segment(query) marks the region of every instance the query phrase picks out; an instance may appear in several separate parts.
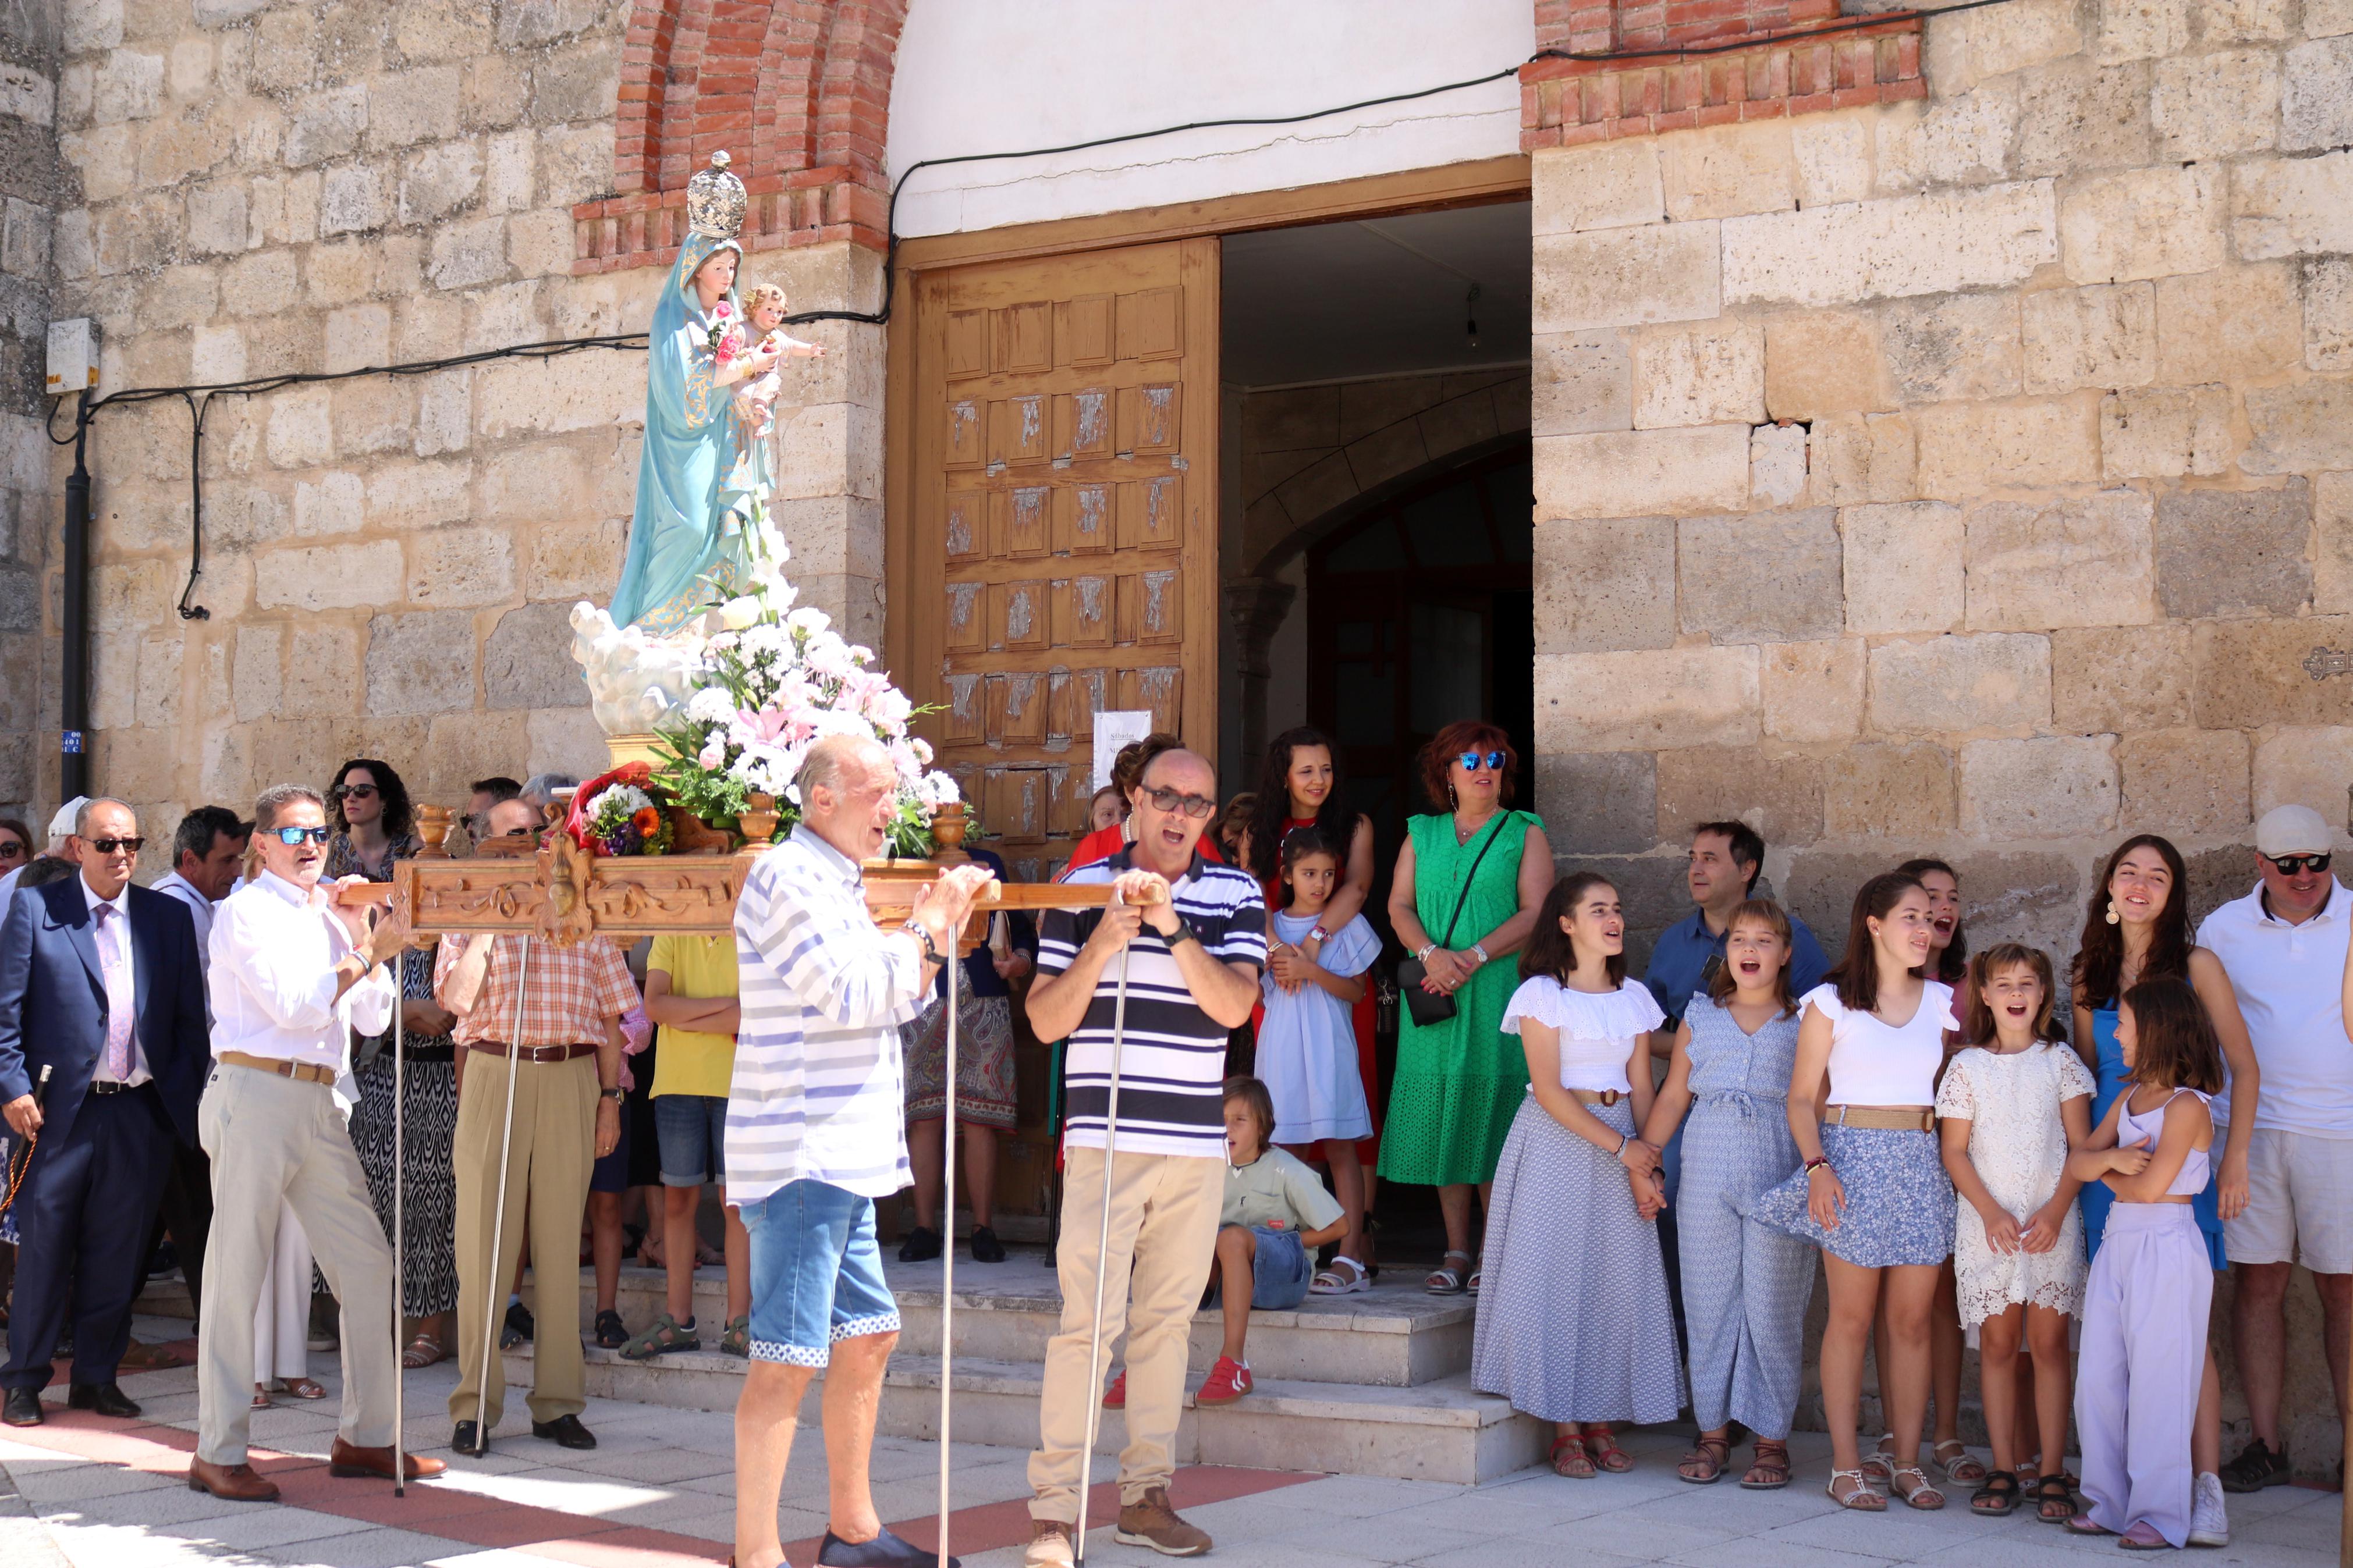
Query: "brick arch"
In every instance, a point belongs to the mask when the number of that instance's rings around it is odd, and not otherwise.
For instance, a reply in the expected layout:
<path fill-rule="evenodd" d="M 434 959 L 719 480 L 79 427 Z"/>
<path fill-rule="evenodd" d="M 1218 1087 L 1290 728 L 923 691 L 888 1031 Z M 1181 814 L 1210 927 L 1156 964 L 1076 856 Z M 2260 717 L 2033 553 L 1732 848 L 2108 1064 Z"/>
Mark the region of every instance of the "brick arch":
<path fill-rule="evenodd" d="M 626 37 L 617 94 L 613 195 L 575 205 L 575 273 L 669 264 L 683 234 L 686 181 L 724 148 L 752 196 L 742 237 L 750 251 L 848 239 L 880 251 L 887 245 L 887 188 L 883 168 L 889 96 L 907 0 L 636 0 Z"/>

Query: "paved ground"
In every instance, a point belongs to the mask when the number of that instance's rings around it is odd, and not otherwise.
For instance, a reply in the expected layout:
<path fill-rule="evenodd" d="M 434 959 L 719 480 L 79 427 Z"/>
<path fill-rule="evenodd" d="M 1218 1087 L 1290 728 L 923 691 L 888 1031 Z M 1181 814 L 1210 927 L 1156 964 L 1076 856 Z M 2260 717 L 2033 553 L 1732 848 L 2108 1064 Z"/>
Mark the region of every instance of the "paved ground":
<path fill-rule="evenodd" d="M 684 1568 L 725 1561 L 732 1522 L 729 1416 L 595 1400 L 586 1416 L 601 1440 L 596 1452 L 574 1455 L 528 1436 L 528 1416 L 516 1401 L 487 1461 L 462 1460 L 449 1477 L 395 1499 L 382 1483 L 329 1479 L 322 1463 L 335 1424 L 335 1399 L 256 1413 L 257 1462 L 287 1489 L 285 1504 L 232 1505 L 187 1489 L 183 1478 L 195 1419 L 194 1372 L 143 1373 L 125 1385 L 146 1407 L 142 1423 L 108 1422 L 55 1408 L 44 1427 L 0 1434 L 0 1562 L 11 1568 L 144 1568 L 181 1564 L 322 1564 L 339 1568 Z M 1535 1470 L 1477 1488 L 1198 1467 L 1178 1474 L 1178 1506 L 1219 1539 L 1214 1560 L 1229 1568 L 1410 1563 L 1440 1568 L 1601 1568 L 1651 1561 L 1703 1568 L 1870 1568 L 1889 1563 L 2073 1568 L 2118 1560 L 2113 1545 L 2075 1540 L 2028 1518 L 1978 1521 L 1956 1506 L 1941 1513 L 1839 1514 L 1822 1495 L 1827 1441 L 1799 1434 L 1796 1481 L 1779 1494 L 1684 1486 L 1672 1472 L 1686 1435 L 1661 1429 L 1626 1435 L 1635 1471 L 1577 1483 Z M 2335 1568 L 2341 1500 L 2337 1493 L 2291 1488 L 2233 1500 L 2233 1545 L 2196 1558 L 2197 1567 Z M 958 1445 L 952 1541 L 973 1568 L 1011 1568 L 1027 1536 L 1022 1452 Z M 931 1443 L 883 1438 L 874 1458 L 877 1500 L 883 1516 L 928 1545 L 937 1455 Z M 782 1531 L 805 1568 L 824 1524 L 823 1457 L 815 1432 L 802 1434 L 785 1492 Z M 417 1451 L 448 1454 L 445 1399 L 455 1375 L 448 1363 L 407 1378 L 408 1433 Z M 1139 1565 L 1159 1559 L 1095 1533 L 1091 1562 Z M 164 1341 L 185 1324 L 142 1319 L 141 1337 Z M 332 1356 L 317 1356 L 313 1369 L 332 1390 Z"/>

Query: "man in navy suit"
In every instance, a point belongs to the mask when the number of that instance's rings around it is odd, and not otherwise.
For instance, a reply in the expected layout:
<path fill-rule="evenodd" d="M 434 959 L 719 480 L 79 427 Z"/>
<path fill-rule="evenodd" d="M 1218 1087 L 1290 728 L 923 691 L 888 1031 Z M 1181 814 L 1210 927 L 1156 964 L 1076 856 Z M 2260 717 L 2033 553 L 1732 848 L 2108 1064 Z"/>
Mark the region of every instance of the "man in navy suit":
<path fill-rule="evenodd" d="M 116 1384 L 149 1230 L 176 1142 L 195 1142 L 195 1111 L 210 1064 L 202 964 L 189 912 L 173 898 L 129 884 L 142 840 L 132 807 L 102 796 L 82 804 L 74 821 L 79 875 L 16 894 L 0 921 L 0 1110 L 16 1135 L 39 1137 L 14 1208 L 20 1241 L 0 1419 L 18 1427 L 41 1423 L 40 1390 L 52 1379 L 51 1355 L 70 1320 L 75 1346 L 69 1405 L 112 1416 L 141 1414 Z M 52 1069 L 44 1101 L 37 1106 L 32 1090 L 44 1066 Z"/>

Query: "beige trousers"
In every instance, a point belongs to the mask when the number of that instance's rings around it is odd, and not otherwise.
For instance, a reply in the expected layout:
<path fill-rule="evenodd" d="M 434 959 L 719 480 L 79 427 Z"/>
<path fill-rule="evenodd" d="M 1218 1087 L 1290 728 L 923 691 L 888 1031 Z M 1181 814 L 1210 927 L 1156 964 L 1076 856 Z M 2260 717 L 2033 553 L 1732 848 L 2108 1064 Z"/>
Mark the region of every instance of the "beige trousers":
<path fill-rule="evenodd" d="M 393 1258 L 331 1088 L 238 1067 L 216 1065 L 199 1107 L 198 1136 L 211 1160 L 214 1213 L 205 1262 L 199 1346 L 199 1458 L 224 1467 L 246 1462 L 255 1367 L 255 1324 L 265 1275 L 273 1258 L 282 1204 L 297 1216 L 323 1277 L 341 1306 L 343 1404 L 340 1436 L 353 1445 L 379 1448 L 392 1443 L 396 1369 L 392 1300 Z M 301 1285 L 307 1312 L 307 1268 Z"/>
<path fill-rule="evenodd" d="M 534 1379 L 529 1404 L 533 1421 L 550 1422 L 585 1408 L 584 1359 L 580 1326 L 577 1244 L 592 1171 L 598 1080 L 593 1054 L 560 1063 L 517 1064 L 513 1118 L 498 1259 L 490 1257 L 500 1184 L 497 1160 L 506 1125 L 509 1066 L 506 1058 L 476 1051 L 466 1062 L 453 1149 L 456 1195 L 455 1249 L 459 1283 L 457 1346 L 460 1377 L 448 1402 L 452 1422 L 480 1418 L 487 1436 L 502 1415 L 505 1383 L 502 1357 L 485 1385 L 483 1362 L 489 1317 L 503 1315 L 527 1221 L 533 1246 Z"/>
<path fill-rule="evenodd" d="M 1098 1243 L 1103 1215 L 1103 1153 L 1099 1148 L 1072 1147 L 1067 1152 L 1057 1261 L 1063 1312 L 1047 1351 L 1040 1413 L 1041 1445 L 1029 1463 L 1032 1519 L 1076 1522 L 1082 1456 L 1091 1413 L 1103 1393 L 1103 1369 L 1111 1365 L 1125 1332 L 1125 1432 L 1119 1478 L 1123 1504 L 1138 1502 L 1150 1489 L 1168 1486 L 1173 1471 L 1173 1446 L 1181 1414 L 1190 1325 L 1208 1279 L 1221 1211 L 1225 1167 L 1223 1159 L 1120 1152 L 1114 1157 L 1106 1264 L 1110 1284 L 1104 1294 L 1101 1367 L 1089 1367 Z"/>

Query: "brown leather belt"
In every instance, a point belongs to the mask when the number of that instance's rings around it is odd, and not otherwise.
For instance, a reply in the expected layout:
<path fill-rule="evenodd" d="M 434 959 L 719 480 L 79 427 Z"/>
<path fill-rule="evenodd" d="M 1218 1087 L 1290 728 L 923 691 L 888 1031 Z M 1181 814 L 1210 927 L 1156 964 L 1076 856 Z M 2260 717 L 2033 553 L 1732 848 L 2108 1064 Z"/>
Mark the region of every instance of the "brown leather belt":
<path fill-rule="evenodd" d="M 1627 1091 L 1614 1090 L 1595 1090 L 1584 1089 L 1571 1089 L 1567 1091 L 1580 1103 L 1606 1107 L 1613 1106 L 1620 1100 L 1629 1098 Z"/>
<path fill-rule="evenodd" d="M 1824 1120 L 1824 1125 L 1837 1125 L 1854 1129 L 1930 1131 L 1935 1131 L 1936 1113 L 1933 1107 L 1874 1107 L 1834 1105 L 1828 1108 Z"/>
<path fill-rule="evenodd" d="M 566 1045 L 513 1048 L 512 1058 L 522 1063 L 546 1064 L 561 1063 L 594 1054 L 598 1047 L 591 1043 L 575 1043 Z M 469 1042 L 466 1048 L 476 1053 L 505 1059 L 511 1053 L 507 1044 L 490 1041 Z"/>
<path fill-rule="evenodd" d="M 220 1053 L 216 1060 L 225 1065 L 241 1068 L 316 1084 L 332 1085 L 337 1077 L 336 1069 L 325 1066 L 259 1057 L 237 1051 Z"/>

